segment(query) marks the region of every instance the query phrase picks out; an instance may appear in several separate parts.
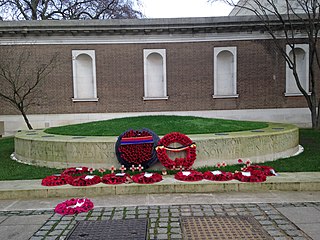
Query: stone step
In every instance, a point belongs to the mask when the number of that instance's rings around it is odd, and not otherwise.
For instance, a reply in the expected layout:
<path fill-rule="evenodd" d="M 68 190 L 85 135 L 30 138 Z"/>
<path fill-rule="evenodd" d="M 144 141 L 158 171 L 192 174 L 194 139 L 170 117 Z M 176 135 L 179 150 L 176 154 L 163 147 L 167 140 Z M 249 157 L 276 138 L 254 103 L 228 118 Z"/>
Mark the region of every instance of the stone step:
<path fill-rule="evenodd" d="M 134 183 L 115 185 L 108 185 L 101 183 L 92 186 L 80 187 L 76 187 L 68 185 L 53 187 L 41 186 L 41 180 L 30 180 L 0 181 L 0 199 L 26 199 L 70 197 L 89 197 L 113 195 L 148 194 L 179 193 L 203 193 L 226 192 L 255 192 L 278 191 L 320 191 L 320 172 L 297 172 L 295 173 L 281 173 L 277 176 L 272 177 L 268 177 L 267 181 L 260 183 L 247 183 L 234 180 L 223 182 L 217 182 L 205 180 L 194 182 L 184 182 L 176 180 L 171 176 L 164 176 L 161 182 L 153 184 L 138 184 Z"/>

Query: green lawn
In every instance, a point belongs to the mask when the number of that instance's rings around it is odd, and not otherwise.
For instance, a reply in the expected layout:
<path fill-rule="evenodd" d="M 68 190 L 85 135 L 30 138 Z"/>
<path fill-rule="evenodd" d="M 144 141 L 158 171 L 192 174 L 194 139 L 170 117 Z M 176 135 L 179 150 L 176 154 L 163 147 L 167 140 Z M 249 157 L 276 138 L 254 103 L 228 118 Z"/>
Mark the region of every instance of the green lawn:
<path fill-rule="evenodd" d="M 36 179 L 43 178 L 46 176 L 56 173 L 61 171 L 59 170 L 42 167 L 37 167 L 24 164 L 11 160 L 10 156 L 14 151 L 14 137 L 8 137 L 6 138 L 0 138 L 0 166 L 1 164 L 0 173 L 0 180 L 11 180 L 32 179 Z"/>
<path fill-rule="evenodd" d="M 320 132 L 309 129 L 300 129 L 300 143 L 306 149 L 303 153 L 297 156 L 285 159 L 281 159 L 276 161 L 264 163 L 263 165 L 272 166 L 278 172 L 309 172 L 320 171 Z M 61 172 L 61 170 L 31 166 L 19 163 L 10 159 L 10 155 L 14 150 L 14 137 L 9 137 L 7 138 L 0 138 L 0 162 L 1 166 L 0 171 L 0 180 L 9 180 L 32 179 L 40 179 L 52 174 Z M 233 171 L 240 170 L 242 166 L 235 163 L 237 165 L 229 166 L 221 170 Z M 217 169 L 214 167 L 207 168 L 199 168 L 200 171 L 212 170 Z"/>
<path fill-rule="evenodd" d="M 159 135 L 164 135 L 171 132 L 180 132 L 186 134 L 209 133 L 243 131 L 264 128 L 268 126 L 268 123 L 258 122 L 240 121 L 217 119 L 206 118 L 186 116 L 143 116 L 141 117 L 132 117 L 86 123 L 50 128 L 44 131 L 47 133 L 64 135 L 85 136 L 118 136 L 129 128 L 128 126 L 133 129 L 149 128 L 150 129 Z"/>

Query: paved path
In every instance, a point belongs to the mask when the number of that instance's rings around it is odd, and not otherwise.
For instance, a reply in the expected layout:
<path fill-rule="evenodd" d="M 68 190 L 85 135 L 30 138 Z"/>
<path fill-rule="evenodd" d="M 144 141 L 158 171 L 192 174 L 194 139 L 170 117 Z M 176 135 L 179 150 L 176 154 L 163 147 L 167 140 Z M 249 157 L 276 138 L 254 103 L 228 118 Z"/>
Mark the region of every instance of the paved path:
<path fill-rule="evenodd" d="M 143 195 L 126 195 L 89 198 L 95 203 L 94 211 L 73 216 L 63 216 L 56 214 L 52 210 L 57 203 L 66 200 L 61 199 L 15 200 L 0 200 L 0 240 L 43 239 L 65 239 L 67 235 L 74 226 L 77 220 L 105 220 L 149 218 L 148 234 L 150 239 L 182 239 L 183 235 L 179 219 L 185 216 L 253 216 L 268 233 L 276 240 L 285 239 L 320 239 L 320 192 L 284 192 L 271 191 L 263 193 L 249 193 L 239 192 L 203 194 L 173 194 Z"/>

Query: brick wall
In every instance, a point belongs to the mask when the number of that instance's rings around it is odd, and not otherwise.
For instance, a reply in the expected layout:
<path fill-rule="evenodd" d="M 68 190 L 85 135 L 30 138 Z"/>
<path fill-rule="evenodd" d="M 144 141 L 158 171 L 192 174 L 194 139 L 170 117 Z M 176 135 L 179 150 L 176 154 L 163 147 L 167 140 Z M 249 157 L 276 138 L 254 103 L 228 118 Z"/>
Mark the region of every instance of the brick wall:
<path fill-rule="evenodd" d="M 44 114 L 49 113 L 53 114 L 60 113 L 101 113 L 124 112 L 165 111 L 186 111 L 224 109 L 249 109 L 307 107 L 304 97 L 285 97 L 285 61 L 271 48 L 272 40 L 253 40 L 251 41 L 179 43 L 139 44 L 75 45 L 41 45 L 29 46 L 37 60 L 45 61 L 57 51 L 59 55 L 59 64 L 54 73 L 49 76 L 46 83 L 41 90 L 41 101 L 28 110 L 29 114 L 35 113 Z M 71 51 L 80 49 L 95 50 L 96 56 L 97 90 L 99 102 L 72 102 L 73 93 L 72 72 L 72 60 Z M 237 46 L 237 86 L 239 97 L 235 99 L 213 99 L 213 47 L 224 47 Z M 167 59 L 167 76 L 168 100 L 150 101 L 142 101 L 144 92 L 143 49 L 154 48 L 166 49 Z M 17 114 L 17 111 L 4 102 L 0 101 L 0 114 Z M 30 68 L 36 63 L 30 61 Z M 0 55 L 4 49 L 2 45 L 0 49 Z"/>

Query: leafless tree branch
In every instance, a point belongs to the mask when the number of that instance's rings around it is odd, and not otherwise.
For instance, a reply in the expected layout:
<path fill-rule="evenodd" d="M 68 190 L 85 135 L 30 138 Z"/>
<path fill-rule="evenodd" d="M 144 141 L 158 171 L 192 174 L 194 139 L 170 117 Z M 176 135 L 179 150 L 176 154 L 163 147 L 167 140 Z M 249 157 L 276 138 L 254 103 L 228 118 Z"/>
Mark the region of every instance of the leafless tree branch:
<path fill-rule="evenodd" d="M 320 86 L 320 80 L 316 73 L 316 72 L 320 70 L 320 63 L 318 42 L 318 38 L 320 26 L 320 0 L 283 0 L 279 1 L 271 0 L 250 0 L 246 1 L 224 0 L 207 0 L 211 2 L 222 1 L 234 7 L 238 10 L 238 15 L 240 11 L 246 10 L 257 17 L 273 40 L 274 46 L 284 59 L 291 70 L 298 88 L 305 98 L 311 113 L 312 125 L 314 129 L 320 129 L 320 120 L 319 115 L 320 99 L 316 96 L 319 94 Z M 301 35 L 297 37 L 297 31 L 298 31 L 306 36 L 304 41 L 309 45 L 309 66 L 310 94 L 307 89 L 303 89 L 297 68 L 298 63 L 297 56 L 297 50 L 296 45 L 298 41 L 301 41 Z M 286 50 L 286 46 L 289 46 L 292 53 L 292 58 Z"/>
<path fill-rule="evenodd" d="M 139 18 L 143 16 L 140 10 L 138 9 L 141 4 L 139 0 L 0 0 L 0 12 L 5 20 L 39 20 L 62 19 L 98 19 L 121 18 Z"/>
<path fill-rule="evenodd" d="M 0 83 L 2 87 L 0 90 L 0 99 L 1 99 L 7 102 L 21 113 L 29 129 L 33 128 L 27 117 L 27 112 L 30 107 L 38 103 L 38 98 L 41 98 L 40 93 L 41 86 L 57 66 L 58 62 L 58 54 L 54 54 L 51 58 L 38 64 L 30 65 L 30 63 L 32 56 L 30 49 L 18 50 L 13 49 L 13 46 L 7 46 L 7 48 L 1 50 L 1 55 L 7 58 L 0 58 Z"/>

